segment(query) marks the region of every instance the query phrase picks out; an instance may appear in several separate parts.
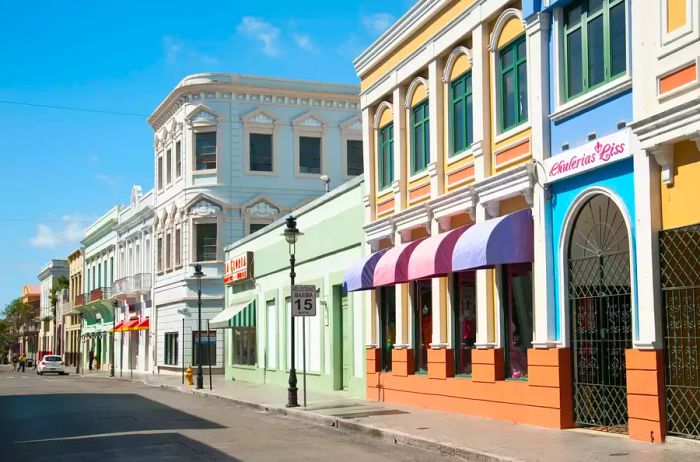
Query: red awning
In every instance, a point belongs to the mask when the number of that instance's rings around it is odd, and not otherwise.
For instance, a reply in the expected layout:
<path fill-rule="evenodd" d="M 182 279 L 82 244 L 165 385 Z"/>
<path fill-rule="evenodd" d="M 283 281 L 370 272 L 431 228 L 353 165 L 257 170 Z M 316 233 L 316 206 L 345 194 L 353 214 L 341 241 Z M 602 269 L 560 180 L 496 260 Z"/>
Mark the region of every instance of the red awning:
<path fill-rule="evenodd" d="M 126 331 L 135 330 L 136 330 L 135 327 L 139 324 L 139 320 L 137 319 L 131 319 L 133 320 L 125 321 L 121 329 L 122 332 Z"/>
<path fill-rule="evenodd" d="M 119 323 L 115 325 L 113 329 L 110 330 L 113 332 L 120 332 L 124 323 L 123 322 L 119 322 Z"/>
<path fill-rule="evenodd" d="M 149 318 L 147 317 L 137 324 L 137 325 L 133 330 L 149 330 Z"/>

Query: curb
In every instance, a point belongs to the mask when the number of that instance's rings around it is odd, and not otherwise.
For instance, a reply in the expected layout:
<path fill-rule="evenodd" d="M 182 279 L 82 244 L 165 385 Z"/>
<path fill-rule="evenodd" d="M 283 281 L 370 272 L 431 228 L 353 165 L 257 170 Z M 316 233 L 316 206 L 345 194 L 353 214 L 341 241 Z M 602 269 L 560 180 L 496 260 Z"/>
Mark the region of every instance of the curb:
<path fill-rule="evenodd" d="M 147 380 L 115 377 L 114 379 L 132 383 L 139 383 L 147 386 L 208 399 L 219 400 L 275 415 L 283 416 L 314 423 L 321 426 L 332 427 L 345 432 L 371 437 L 386 442 L 421 449 L 446 455 L 458 457 L 470 462 L 524 462 L 519 459 L 487 452 L 475 449 L 455 446 L 435 440 L 410 434 L 396 430 L 392 430 L 360 422 L 344 420 L 331 416 L 316 414 L 300 409 L 290 409 L 285 407 L 271 406 L 238 398 L 223 396 L 210 392 L 185 389 L 177 385 L 149 383 Z M 111 379 L 108 377 L 93 377 L 100 378 Z"/>

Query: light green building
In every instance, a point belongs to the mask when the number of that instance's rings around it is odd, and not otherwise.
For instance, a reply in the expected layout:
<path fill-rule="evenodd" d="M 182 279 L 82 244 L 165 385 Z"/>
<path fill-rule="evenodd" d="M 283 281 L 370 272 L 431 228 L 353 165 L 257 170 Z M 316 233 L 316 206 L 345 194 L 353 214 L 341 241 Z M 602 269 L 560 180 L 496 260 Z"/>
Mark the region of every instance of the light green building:
<path fill-rule="evenodd" d="M 342 286 L 344 273 L 350 264 L 363 255 L 363 180 L 359 177 L 293 212 L 301 234 L 295 246 L 296 266 L 296 284 L 316 285 L 317 316 L 304 319 L 296 318 L 296 367 L 301 401 L 302 367 L 302 322 L 306 323 L 306 364 L 308 389 L 324 392 L 343 389 L 355 396 L 365 396 L 364 361 L 364 294 L 345 293 Z M 285 221 L 281 219 L 225 248 L 226 273 L 225 310 L 214 319 L 211 326 L 225 329 L 224 357 L 226 378 L 261 383 L 271 383 L 287 386 L 291 356 L 291 315 L 289 246 L 283 236 Z"/>

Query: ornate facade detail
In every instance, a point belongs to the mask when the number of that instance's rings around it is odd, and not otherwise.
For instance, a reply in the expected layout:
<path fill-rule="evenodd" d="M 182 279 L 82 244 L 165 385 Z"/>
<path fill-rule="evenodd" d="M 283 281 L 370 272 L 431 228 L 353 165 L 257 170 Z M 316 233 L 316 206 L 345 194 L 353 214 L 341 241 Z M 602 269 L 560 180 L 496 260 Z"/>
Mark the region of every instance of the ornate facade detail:
<path fill-rule="evenodd" d="M 213 114 L 204 110 L 200 110 L 189 120 L 193 123 L 204 123 L 211 124 L 216 123 L 217 117 Z"/>
<path fill-rule="evenodd" d="M 264 124 L 271 124 L 275 121 L 273 119 L 264 113 L 260 112 L 250 119 L 250 122 Z"/>
<path fill-rule="evenodd" d="M 311 116 L 310 116 L 305 119 L 298 124 L 302 126 L 315 127 L 322 127 L 323 124 L 315 118 Z"/>
<path fill-rule="evenodd" d="M 198 217 L 203 217 L 214 216 L 218 214 L 221 210 L 219 206 L 210 202 L 206 200 L 201 200 L 189 209 L 189 214 Z"/>
<path fill-rule="evenodd" d="M 250 207 L 246 208 L 246 214 L 250 216 L 262 218 L 266 218 L 274 216 L 279 214 L 281 212 L 277 208 L 272 206 L 266 202 L 259 202 Z"/>

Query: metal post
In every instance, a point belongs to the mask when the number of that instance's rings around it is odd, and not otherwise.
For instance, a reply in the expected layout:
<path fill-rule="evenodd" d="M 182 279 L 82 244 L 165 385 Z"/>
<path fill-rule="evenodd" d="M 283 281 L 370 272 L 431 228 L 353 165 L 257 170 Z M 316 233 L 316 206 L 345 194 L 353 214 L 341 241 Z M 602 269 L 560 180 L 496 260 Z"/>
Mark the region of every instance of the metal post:
<path fill-rule="evenodd" d="M 78 346 L 76 368 L 75 374 L 79 374 L 80 368 L 80 364 L 82 356 L 82 314 L 80 314 L 79 318 L 80 326 L 79 324 L 78 337 Z"/>
<path fill-rule="evenodd" d="M 115 332 L 114 332 L 116 317 L 116 302 L 113 302 L 113 317 L 111 337 L 110 360 L 110 377 L 115 377 L 115 358 L 114 360 L 115 352 Z"/>
<path fill-rule="evenodd" d="M 210 336 L 209 319 L 207 319 L 207 358 L 209 374 L 209 380 L 210 390 L 212 390 L 212 374 L 211 367 L 210 346 Z"/>
<path fill-rule="evenodd" d="M 305 407 L 307 406 L 306 389 L 306 337 L 305 335 L 306 319 L 304 316 L 302 319 L 302 343 L 303 365 L 303 406 Z"/>
<path fill-rule="evenodd" d="M 124 331 L 120 332 L 120 377 L 123 377 L 123 353 L 124 349 L 123 340 L 123 332 Z"/>
<path fill-rule="evenodd" d="M 290 315 L 291 329 L 291 362 L 289 374 L 288 402 L 286 407 L 298 407 L 298 397 L 297 380 L 295 366 L 295 318 Z M 290 278 L 291 286 L 293 287 L 295 283 L 295 264 L 294 247 L 292 243 L 290 246 Z"/>
<path fill-rule="evenodd" d="M 202 357 L 201 350 L 201 335 L 202 331 L 201 326 L 201 275 L 202 277 L 201 269 L 201 265 L 197 264 L 195 267 L 195 274 L 197 278 L 198 282 L 198 340 L 196 350 L 198 353 L 197 376 L 196 383 L 196 389 L 203 389 Z"/>
<path fill-rule="evenodd" d="M 184 385 L 184 376 L 185 372 L 184 363 L 184 346 L 185 326 L 185 319 L 183 315 L 182 324 L 182 344 L 183 346 L 182 351 L 182 355 L 183 355 L 181 359 L 182 363 L 181 369 L 182 375 L 181 383 Z M 177 349 L 176 352 L 177 354 Z"/>

